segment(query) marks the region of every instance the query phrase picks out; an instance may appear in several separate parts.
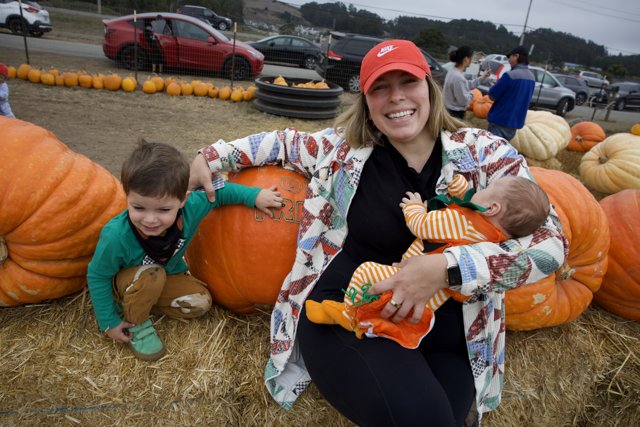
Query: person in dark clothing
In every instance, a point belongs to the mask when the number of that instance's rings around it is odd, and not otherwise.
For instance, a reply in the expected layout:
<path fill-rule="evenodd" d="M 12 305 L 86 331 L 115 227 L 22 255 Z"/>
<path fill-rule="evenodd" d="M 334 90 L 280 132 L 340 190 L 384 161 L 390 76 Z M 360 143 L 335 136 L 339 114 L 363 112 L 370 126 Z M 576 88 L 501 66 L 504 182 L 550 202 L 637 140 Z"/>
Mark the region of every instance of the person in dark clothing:
<path fill-rule="evenodd" d="M 163 70 L 163 56 L 162 49 L 153 29 L 153 21 L 145 21 L 144 38 L 148 44 L 151 51 L 151 59 L 152 73 L 156 73 L 162 74 Z"/>
<path fill-rule="evenodd" d="M 489 123 L 487 130 L 497 136 L 503 137 L 509 142 L 515 135 L 516 131 L 524 126 L 526 116 L 533 94 L 535 83 L 535 78 L 533 74 L 528 68 L 528 51 L 522 46 L 518 46 L 507 54 L 511 70 L 501 76 L 494 86 L 489 89 L 488 95 L 494 101 L 487 118 Z"/>
<path fill-rule="evenodd" d="M 509 240 L 500 245 L 487 242 L 450 247 L 442 253 L 413 256 L 401 262 L 403 254 L 415 238 L 406 225 L 399 202 L 408 190 L 427 200 L 445 192 L 456 174 L 462 174 L 478 191 L 505 176 L 516 175 L 532 180 L 524 158 L 507 142 L 482 129 L 471 129 L 446 111 L 441 90 L 420 50 L 408 40 L 387 40 L 373 47 L 363 59 L 360 74 L 361 94 L 331 128 L 309 133 L 291 129 L 260 133 L 228 142 L 220 140 L 202 149 L 192 162 L 190 188 L 202 187 L 212 197 L 211 173 L 222 170 L 237 171 L 248 167 L 276 164 L 305 175 L 310 180 L 302 210 L 294 264 L 285 278 L 272 313 L 270 356 L 264 371 L 265 386 L 275 401 L 288 410 L 313 379 L 320 393 L 342 414 L 359 426 L 417 425 L 462 426 L 469 413 L 480 415 L 499 406 L 503 380 L 505 350 L 504 293 L 509 289 L 540 280 L 564 262 L 566 242 L 553 209 L 542 227 L 526 238 Z M 418 323 L 430 297 L 441 289 L 449 288 L 471 298 L 463 303 L 450 299 L 438 309 L 438 321 L 416 349 L 407 349 L 390 340 L 376 339 L 361 340 L 340 326 L 311 323 L 306 314 L 305 301 L 341 300 L 356 268 L 365 260 L 388 265 L 399 263 L 398 273 L 369 287 L 369 294 L 387 297 L 381 316 L 397 323 L 406 319 Z M 426 241 L 425 252 L 432 252 L 436 245 Z"/>

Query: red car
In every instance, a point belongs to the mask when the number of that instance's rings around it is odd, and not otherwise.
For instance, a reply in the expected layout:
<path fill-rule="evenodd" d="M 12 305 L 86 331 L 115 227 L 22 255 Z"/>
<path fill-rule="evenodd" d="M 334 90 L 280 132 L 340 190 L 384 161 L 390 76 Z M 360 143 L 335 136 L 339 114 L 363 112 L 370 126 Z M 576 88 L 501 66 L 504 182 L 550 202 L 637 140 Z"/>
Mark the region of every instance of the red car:
<path fill-rule="evenodd" d="M 152 55 L 156 56 L 155 62 L 162 63 L 166 67 L 218 73 L 230 76 L 233 67 L 234 80 L 248 79 L 261 73 L 263 68 L 264 60 L 263 54 L 242 41 L 235 41 L 235 55 L 233 41 L 207 23 L 196 18 L 181 14 L 158 12 L 137 14 L 135 22 L 133 14 L 103 21 L 105 33 L 103 43 L 104 54 L 110 59 L 117 61 L 127 68 L 133 69 L 137 60 L 138 69 L 148 69 L 152 59 Z M 232 57 L 236 58 L 232 67 Z M 136 44 L 138 49 L 136 54 Z"/>

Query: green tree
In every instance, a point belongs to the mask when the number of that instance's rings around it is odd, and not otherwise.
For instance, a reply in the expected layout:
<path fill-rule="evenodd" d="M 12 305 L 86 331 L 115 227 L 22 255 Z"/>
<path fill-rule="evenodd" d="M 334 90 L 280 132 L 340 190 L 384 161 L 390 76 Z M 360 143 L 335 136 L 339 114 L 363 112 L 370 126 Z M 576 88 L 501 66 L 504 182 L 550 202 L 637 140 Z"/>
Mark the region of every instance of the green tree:
<path fill-rule="evenodd" d="M 421 31 L 418 36 L 414 39 L 414 43 L 418 46 L 429 52 L 433 55 L 439 56 L 446 55 L 448 47 L 448 44 L 440 30 L 433 28 L 429 28 Z"/>
<path fill-rule="evenodd" d="M 613 63 L 615 64 L 612 64 L 606 68 L 607 74 L 618 77 L 622 78 L 627 76 L 628 75 L 628 71 L 623 65 L 618 63 Z"/>

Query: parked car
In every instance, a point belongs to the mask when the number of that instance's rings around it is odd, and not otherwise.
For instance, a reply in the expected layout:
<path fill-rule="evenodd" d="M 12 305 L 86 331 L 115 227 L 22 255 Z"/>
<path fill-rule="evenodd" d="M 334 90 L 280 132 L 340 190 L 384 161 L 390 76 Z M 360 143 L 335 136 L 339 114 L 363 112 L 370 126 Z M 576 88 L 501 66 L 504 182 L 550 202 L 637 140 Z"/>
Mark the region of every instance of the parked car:
<path fill-rule="evenodd" d="M 480 71 L 483 71 L 489 68 L 492 73 L 496 73 L 500 66 L 504 64 L 508 64 L 508 56 L 501 54 L 488 54 L 484 59 L 480 65 Z"/>
<path fill-rule="evenodd" d="M 553 74 L 560 83 L 564 86 L 572 90 L 576 95 L 576 105 L 580 105 L 584 104 L 587 100 L 593 97 L 598 91 L 597 89 L 589 87 L 585 79 L 572 76 L 564 74 Z"/>
<path fill-rule="evenodd" d="M 322 63 L 323 54 L 321 50 L 318 46 L 306 39 L 301 37 L 286 35 L 278 35 L 264 38 L 260 40 L 247 43 L 251 46 L 263 53 L 266 61 L 291 64 L 308 69 L 315 69 L 317 64 Z"/>
<path fill-rule="evenodd" d="M 557 115 L 563 117 L 575 107 L 576 102 L 575 93 L 571 90 L 565 87 L 550 73 L 542 68 L 529 65 L 529 69 L 533 74 L 535 78 L 535 87 L 530 106 L 536 108 L 552 109 Z M 477 87 L 485 95 L 495 80 L 491 78 Z M 503 69 L 506 73 L 510 68 L 509 64 L 505 64 Z"/>
<path fill-rule="evenodd" d="M 264 55 L 244 42 L 236 41 L 234 55 L 234 46 L 231 40 L 207 23 L 196 18 L 181 14 L 158 12 L 137 14 L 137 20 L 134 24 L 134 14 L 103 21 L 104 27 L 103 51 L 108 58 L 117 61 L 125 67 L 131 69 L 137 65 L 138 70 L 149 68 L 152 51 L 147 38 L 143 35 L 145 26 L 150 22 L 154 37 L 159 45 L 163 55 L 162 61 L 166 67 L 171 68 L 220 73 L 230 75 L 233 66 L 234 79 L 240 80 L 259 75 L 263 69 Z M 235 63 L 232 67 L 232 58 L 235 58 Z"/>
<path fill-rule="evenodd" d="M 590 87 L 599 88 L 604 86 L 609 85 L 609 81 L 601 74 L 596 72 L 583 70 L 578 72 L 577 77 L 583 78 L 587 83 Z"/>
<path fill-rule="evenodd" d="M 627 109 L 631 110 L 632 109 L 636 110 L 640 109 L 640 83 L 630 82 L 620 82 L 609 85 L 604 91 L 597 94 L 593 102 L 597 104 L 607 104 L 611 102 L 613 103 L 613 108 L 620 111 Z"/>
<path fill-rule="evenodd" d="M 50 32 L 52 29 L 49 13 L 40 5 L 34 1 L 22 1 L 22 17 L 20 10 L 20 2 L 12 0 L 0 0 L 0 27 L 8 28 L 13 34 L 21 34 L 26 33 L 35 37 L 40 37 L 46 32 Z"/>
<path fill-rule="evenodd" d="M 176 13 L 180 14 L 184 14 L 195 17 L 211 25 L 221 31 L 225 31 L 231 29 L 232 25 L 232 19 L 218 15 L 210 9 L 201 6 L 189 5 L 183 5 L 176 10 Z"/>
<path fill-rule="evenodd" d="M 332 43 L 327 54 L 327 63 L 316 67 L 317 72 L 327 80 L 335 83 L 343 87 L 352 93 L 356 93 L 360 91 L 360 81 L 359 76 L 361 63 L 367 52 L 377 44 L 385 40 L 381 38 L 348 33 L 332 32 Z M 446 71 L 432 56 L 425 51 L 421 49 L 424 56 L 431 69 L 433 78 L 441 85 L 443 85 Z"/>

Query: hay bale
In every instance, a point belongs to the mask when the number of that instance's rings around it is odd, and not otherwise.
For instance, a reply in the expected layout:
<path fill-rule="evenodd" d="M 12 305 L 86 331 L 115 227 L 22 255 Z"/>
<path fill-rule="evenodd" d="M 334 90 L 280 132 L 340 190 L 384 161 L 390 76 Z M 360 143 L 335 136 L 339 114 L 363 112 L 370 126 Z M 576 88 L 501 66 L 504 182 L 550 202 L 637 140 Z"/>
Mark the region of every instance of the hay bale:
<path fill-rule="evenodd" d="M 82 294 L 40 305 L 0 309 L 0 411 L 3 425 L 46 426 L 64 424 L 148 426 L 188 425 L 299 426 L 305 425 L 352 426 L 324 400 L 313 385 L 304 393 L 291 411 L 285 411 L 272 401 L 263 384 L 263 368 L 268 352 L 269 315 L 267 310 L 255 315 L 241 316 L 216 308 L 203 318 L 189 321 L 161 318 L 155 324 L 168 349 L 168 356 L 154 363 L 137 361 L 129 350 L 99 334 L 87 294 Z M 639 425 L 640 421 L 637 404 L 640 399 L 640 324 L 622 320 L 597 308 L 590 308 L 579 319 L 568 325 L 531 332 L 509 332 L 507 336 L 507 368 L 504 400 L 498 411 L 486 415 L 483 426 L 564 425 Z"/>

